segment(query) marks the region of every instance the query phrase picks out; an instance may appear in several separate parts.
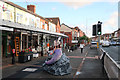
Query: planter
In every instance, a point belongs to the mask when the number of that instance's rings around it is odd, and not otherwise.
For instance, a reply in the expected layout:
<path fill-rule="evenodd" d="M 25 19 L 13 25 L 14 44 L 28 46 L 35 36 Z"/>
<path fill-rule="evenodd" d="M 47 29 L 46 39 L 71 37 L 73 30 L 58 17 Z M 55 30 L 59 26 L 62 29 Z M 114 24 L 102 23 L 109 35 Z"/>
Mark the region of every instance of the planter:
<path fill-rule="evenodd" d="M 31 52 L 25 53 L 27 52 L 20 52 L 18 58 L 18 62 L 21 63 L 28 62 L 26 61 L 31 61 L 33 57 L 33 53 Z"/>

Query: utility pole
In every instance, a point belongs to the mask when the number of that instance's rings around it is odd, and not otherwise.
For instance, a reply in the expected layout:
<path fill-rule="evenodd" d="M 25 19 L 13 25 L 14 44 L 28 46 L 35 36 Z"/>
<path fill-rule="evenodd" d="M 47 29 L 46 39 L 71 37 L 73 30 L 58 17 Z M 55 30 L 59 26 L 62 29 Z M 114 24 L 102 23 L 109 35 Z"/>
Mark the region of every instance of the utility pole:
<path fill-rule="evenodd" d="M 86 36 L 87 34 L 87 24 L 88 22 L 86 17 L 86 19 Z"/>

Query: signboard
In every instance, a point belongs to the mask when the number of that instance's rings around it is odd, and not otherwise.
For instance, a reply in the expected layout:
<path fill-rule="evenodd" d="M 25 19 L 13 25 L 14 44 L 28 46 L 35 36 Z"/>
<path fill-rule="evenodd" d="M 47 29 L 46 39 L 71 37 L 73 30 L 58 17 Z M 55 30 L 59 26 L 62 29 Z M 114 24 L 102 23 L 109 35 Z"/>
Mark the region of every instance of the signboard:
<path fill-rule="evenodd" d="M 78 43 L 78 40 L 72 40 L 71 43 Z"/>
<path fill-rule="evenodd" d="M 5 3 L 1 5 L 2 9 L 2 19 L 8 20 L 14 22 L 14 7 L 8 4 Z"/>

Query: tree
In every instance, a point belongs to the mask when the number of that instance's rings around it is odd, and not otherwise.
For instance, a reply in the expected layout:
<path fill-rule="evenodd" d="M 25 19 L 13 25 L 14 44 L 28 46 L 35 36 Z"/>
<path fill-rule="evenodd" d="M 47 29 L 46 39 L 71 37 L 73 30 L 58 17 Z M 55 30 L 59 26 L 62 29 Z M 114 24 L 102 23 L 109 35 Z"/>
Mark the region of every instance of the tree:
<path fill-rule="evenodd" d="M 84 36 L 80 37 L 79 36 L 78 43 L 81 43 L 82 40 L 86 40 L 88 43 L 89 39 L 85 34 Z"/>

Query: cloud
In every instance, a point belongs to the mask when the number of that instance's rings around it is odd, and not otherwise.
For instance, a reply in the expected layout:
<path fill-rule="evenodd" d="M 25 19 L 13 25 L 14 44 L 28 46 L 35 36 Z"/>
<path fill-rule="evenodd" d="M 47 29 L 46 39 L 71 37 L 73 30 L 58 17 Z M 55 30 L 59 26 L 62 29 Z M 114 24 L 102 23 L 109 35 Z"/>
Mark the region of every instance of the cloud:
<path fill-rule="evenodd" d="M 9 0 L 12 2 L 59 2 L 64 4 L 70 7 L 71 7 L 76 10 L 81 7 L 83 7 L 91 4 L 95 2 L 113 2 L 111 3 L 116 2 L 120 1 L 118 0 Z"/>
<path fill-rule="evenodd" d="M 12 1 L 17 2 L 27 2 L 25 1 L 30 2 L 118 2 L 120 0 L 7 0 L 5 1 L 10 1 L 14 2 Z"/>
<path fill-rule="evenodd" d="M 93 2 L 61 2 L 66 5 L 67 5 L 67 6 L 72 8 L 76 10 L 81 7 L 91 4 Z"/>
<path fill-rule="evenodd" d="M 57 9 L 55 7 L 51 9 L 54 11 Z"/>
<path fill-rule="evenodd" d="M 111 32 L 111 31 L 113 31 L 113 29 L 117 29 L 118 28 L 118 12 L 117 11 L 112 13 L 110 17 L 107 21 L 103 22 L 103 29 L 107 29 L 108 31 L 107 32 L 109 32 L 109 31 Z M 106 30 L 103 30 L 106 31 Z M 109 30 L 108 29 L 109 29 Z"/>

